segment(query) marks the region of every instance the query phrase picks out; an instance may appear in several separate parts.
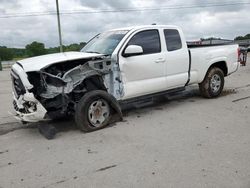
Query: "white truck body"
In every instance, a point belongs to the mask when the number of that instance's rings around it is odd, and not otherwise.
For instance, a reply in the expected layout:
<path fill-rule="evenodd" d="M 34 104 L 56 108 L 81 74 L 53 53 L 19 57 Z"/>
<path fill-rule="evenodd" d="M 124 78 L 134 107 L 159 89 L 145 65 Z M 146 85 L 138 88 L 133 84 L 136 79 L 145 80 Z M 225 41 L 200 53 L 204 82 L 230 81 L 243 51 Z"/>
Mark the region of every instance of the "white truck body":
<path fill-rule="evenodd" d="M 21 60 L 12 66 L 13 88 L 13 95 L 17 117 L 23 121 L 34 122 L 44 119 L 50 108 L 46 106 L 48 102 L 47 99 L 52 99 L 60 95 L 60 91 L 63 92 L 63 96 L 68 95 L 86 79 L 94 75 L 98 75 L 102 77 L 106 91 L 118 101 L 123 101 L 154 94 L 179 88 L 185 88 L 186 85 L 202 83 L 209 69 L 214 66 L 220 68 L 225 76 L 229 75 L 237 70 L 239 65 L 238 58 L 238 44 L 212 46 L 188 47 L 183 33 L 180 27 L 164 25 L 150 25 L 117 29 L 106 32 L 108 36 L 114 33 L 122 37 L 118 39 L 112 39 L 118 41 L 109 55 L 100 52 L 86 51 L 98 43 L 98 37 L 94 39 L 96 43 L 91 41 L 83 48 L 83 52 L 70 52 L 46 55 Z M 46 78 L 57 79 L 65 83 L 56 88 L 57 84 L 50 84 Z M 19 85 L 23 85 L 25 91 L 17 93 Z M 38 75 L 39 75 L 39 90 L 34 81 Z M 27 107 L 24 104 L 31 101 L 33 103 Z M 67 66 L 71 66 L 65 71 L 58 71 L 66 69 Z M 65 107 L 60 107 L 65 113 Z M 75 63 L 76 67 L 71 67 Z M 72 99 L 73 103 L 78 103 Z M 157 44 L 152 44 L 156 41 Z M 98 49 L 98 46 L 94 48 Z M 60 68 L 56 67 L 60 65 Z"/>

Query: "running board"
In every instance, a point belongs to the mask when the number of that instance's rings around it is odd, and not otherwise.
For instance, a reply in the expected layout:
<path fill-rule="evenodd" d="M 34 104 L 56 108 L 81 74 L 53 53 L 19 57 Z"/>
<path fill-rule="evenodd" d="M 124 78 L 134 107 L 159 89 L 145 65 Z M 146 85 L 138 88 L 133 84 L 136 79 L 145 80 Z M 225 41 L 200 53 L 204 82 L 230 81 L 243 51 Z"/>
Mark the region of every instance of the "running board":
<path fill-rule="evenodd" d="M 129 99 L 124 100 L 120 100 L 119 103 L 122 106 L 132 104 L 132 103 L 137 106 L 142 106 L 140 105 L 144 106 L 148 104 L 148 103 L 152 103 L 153 99 L 158 97 L 163 96 L 168 94 L 172 94 L 186 90 L 185 89 L 185 87 L 179 87 L 181 88 L 177 88 L 164 91 L 152 94 L 150 94 L 142 96 Z"/>

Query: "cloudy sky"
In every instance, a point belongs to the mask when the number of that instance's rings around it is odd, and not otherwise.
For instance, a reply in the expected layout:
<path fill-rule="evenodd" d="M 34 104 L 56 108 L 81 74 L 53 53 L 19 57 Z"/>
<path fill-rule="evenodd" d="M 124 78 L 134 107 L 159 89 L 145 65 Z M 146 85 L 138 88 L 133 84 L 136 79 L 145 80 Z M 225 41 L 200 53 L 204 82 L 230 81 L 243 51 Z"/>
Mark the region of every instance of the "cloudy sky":
<path fill-rule="evenodd" d="M 106 30 L 119 27 L 157 23 L 158 24 L 166 24 L 177 25 L 183 28 L 186 38 L 190 40 L 195 40 L 204 37 L 209 37 L 211 36 L 232 39 L 236 36 L 250 33 L 250 23 L 249 18 L 250 0 L 191 0 L 187 1 L 179 0 L 59 0 L 61 13 L 74 13 L 72 14 L 62 14 L 61 19 L 63 42 L 65 44 L 76 43 L 86 41 L 94 35 Z M 0 46 L 17 47 L 23 47 L 27 44 L 33 41 L 37 41 L 45 43 L 46 47 L 58 46 L 58 40 L 57 21 L 55 13 L 56 5 L 55 0 L 0 0 Z M 76 14 L 77 10 L 82 13 Z M 36 14 L 46 14 L 39 16 Z M 52 15 L 47 15 L 48 13 L 52 13 Z"/>

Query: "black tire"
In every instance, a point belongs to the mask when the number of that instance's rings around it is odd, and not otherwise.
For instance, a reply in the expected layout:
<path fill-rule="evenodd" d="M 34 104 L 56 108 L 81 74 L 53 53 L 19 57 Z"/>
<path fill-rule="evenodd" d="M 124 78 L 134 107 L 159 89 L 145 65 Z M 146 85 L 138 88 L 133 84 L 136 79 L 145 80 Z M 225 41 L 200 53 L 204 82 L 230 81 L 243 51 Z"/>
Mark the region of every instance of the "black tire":
<path fill-rule="evenodd" d="M 78 103 L 76 107 L 75 116 L 75 120 L 77 127 L 81 130 L 85 132 L 91 132 L 96 130 L 101 129 L 107 126 L 109 122 L 113 112 L 112 108 L 110 104 L 110 99 L 113 97 L 106 92 L 106 91 L 99 90 L 95 90 L 89 92 L 84 95 Z M 94 119 L 96 118 L 95 117 L 100 117 L 100 111 L 102 115 L 106 119 L 102 122 L 101 123 L 98 119 L 95 124 L 93 121 L 99 118 Z M 106 107 L 110 110 L 106 111 L 105 110 L 106 114 L 102 114 L 104 112 L 104 108 L 106 110 Z M 99 114 L 95 115 L 94 115 L 96 112 Z M 94 108 L 96 109 L 94 110 L 90 110 Z M 92 116 L 94 120 L 91 120 Z M 103 110 L 102 108 L 103 105 Z M 94 118 L 93 115 L 95 116 Z"/>
<path fill-rule="evenodd" d="M 209 69 L 204 79 L 199 85 L 199 89 L 202 96 L 208 98 L 213 98 L 218 97 L 221 93 L 223 89 L 224 85 L 224 75 L 223 71 L 219 68 L 215 67 L 213 67 Z"/>

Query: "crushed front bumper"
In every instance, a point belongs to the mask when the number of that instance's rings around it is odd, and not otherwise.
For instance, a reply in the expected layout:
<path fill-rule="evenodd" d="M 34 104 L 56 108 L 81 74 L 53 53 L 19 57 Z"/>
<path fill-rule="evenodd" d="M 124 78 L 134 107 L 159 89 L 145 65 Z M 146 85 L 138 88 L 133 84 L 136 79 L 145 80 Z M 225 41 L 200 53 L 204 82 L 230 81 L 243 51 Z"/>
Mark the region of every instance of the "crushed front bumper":
<path fill-rule="evenodd" d="M 36 122 L 40 121 L 47 120 L 46 115 L 47 111 L 46 110 L 39 101 L 36 100 L 33 94 L 34 93 L 27 93 L 27 91 L 24 95 L 20 95 L 18 99 L 17 98 L 13 91 L 13 103 L 16 114 L 15 113 L 15 118 L 24 122 Z"/>

